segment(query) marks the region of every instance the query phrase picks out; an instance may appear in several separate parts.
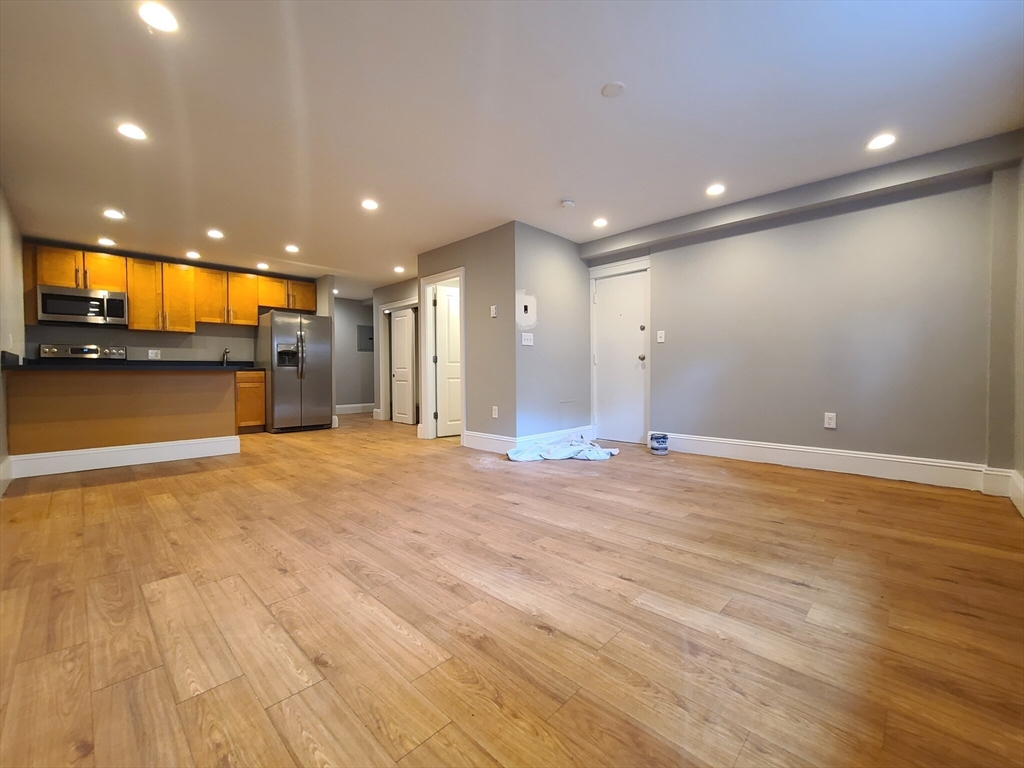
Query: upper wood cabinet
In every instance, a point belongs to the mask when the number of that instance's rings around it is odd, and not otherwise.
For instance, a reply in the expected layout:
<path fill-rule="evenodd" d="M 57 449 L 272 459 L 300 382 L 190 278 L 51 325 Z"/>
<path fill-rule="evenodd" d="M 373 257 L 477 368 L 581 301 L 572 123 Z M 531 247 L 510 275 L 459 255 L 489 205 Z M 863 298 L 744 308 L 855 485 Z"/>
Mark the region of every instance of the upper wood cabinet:
<path fill-rule="evenodd" d="M 194 272 L 195 292 L 195 321 L 207 323 L 225 323 L 229 321 L 228 302 L 228 273 L 218 270 L 199 268 L 195 268 Z"/>
<path fill-rule="evenodd" d="M 191 265 L 164 263 L 135 259 L 128 259 L 128 292 L 129 328 L 139 330 L 156 330 L 186 332 L 195 332 L 195 284 L 194 269 Z"/>
<path fill-rule="evenodd" d="M 83 252 L 44 246 L 37 246 L 35 250 L 36 274 L 37 285 L 76 288 L 85 287 L 82 283 Z"/>
<path fill-rule="evenodd" d="M 288 283 L 290 300 L 289 307 L 294 309 L 308 311 L 316 311 L 317 305 L 316 284 L 310 282 L 289 280 Z"/>
<path fill-rule="evenodd" d="M 228 322 L 232 324 L 245 325 L 258 325 L 258 275 L 231 272 L 227 273 L 228 291 Z"/>
<path fill-rule="evenodd" d="M 275 308 L 288 308 L 289 304 L 288 299 L 288 293 L 287 280 L 280 278 L 258 275 L 258 302 L 260 306 Z"/>
<path fill-rule="evenodd" d="M 102 253 L 77 251 L 38 245 L 35 250 L 36 282 L 40 285 L 75 288 L 83 288 L 124 292 L 127 284 L 127 269 L 125 257 Z"/>

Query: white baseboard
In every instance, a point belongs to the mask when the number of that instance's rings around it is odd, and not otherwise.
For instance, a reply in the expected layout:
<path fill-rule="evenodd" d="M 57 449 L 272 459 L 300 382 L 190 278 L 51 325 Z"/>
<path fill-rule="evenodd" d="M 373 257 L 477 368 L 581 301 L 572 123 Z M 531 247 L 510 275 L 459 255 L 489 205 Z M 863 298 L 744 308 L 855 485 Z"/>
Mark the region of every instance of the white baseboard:
<path fill-rule="evenodd" d="M 512 437 L 467 431 L 463 433 L 462 446 L 497 453 L 505 453 L 514 448 L 518 448 L 538 443 L 553 442 L 571 435 L 581 435 L 586 439 L 593 439 L 593 425 L 588 425 L 569 429 L 518 437 Z"/>
<path fill-rule="evenodd" d="M 22 478 L 108 468 L 240 453 L 240 438 L 235 435 L 208 438 L 74 450 L 10 456 L 12 478 Z"/>
<path fill-rule="evenodd" d="M 362 404 L 354 404 L 336 405 L 335 411 L 337 415 L 368 413 L 376 413 L 374 406 L 374 403 L 364 403 Z M 380 418 L 375 415 L 374 418 Z"/>
<path fill-rule="evenodd" d="M 339 427 L 339 423 L 337 415 L 333 415 L 335 416 L 332 416 L 332 420 L 331 429 L 335 429 Z"/>
<path fill-rule="evenodd" d="M 1024 477 L 1020 472 L 1012 471 L 1010 478 L 1010 486 L 1008 495 L 1022 516 L 1024 516 Z"/>
<path fill-rule="evenodd" d="M 417 439 L 428 439 L 429 437 L 427 425 L 417 423 Z"/>
<path fill-rule="evenodd" d="M 373 408 L 372 413 L 374 419 L 379 420 L 383 420 L 382 409 L 377 408 Z"/>
<path fill-rule="evenodd" d="M 2 497 L 6 490 L 12 478 L 12 470 L 9 456 L 0 460 L 0 497 Z"/>
<path fill-rule="evenodd" d="M 669 450 L 703 455 L 802 468 L 821 470 L 980 491 L 991 495 L 1010 496 L 1016 473 L 1008 470 L 990 468 L 982 464 L 812 447 L 667 433 Z"/>

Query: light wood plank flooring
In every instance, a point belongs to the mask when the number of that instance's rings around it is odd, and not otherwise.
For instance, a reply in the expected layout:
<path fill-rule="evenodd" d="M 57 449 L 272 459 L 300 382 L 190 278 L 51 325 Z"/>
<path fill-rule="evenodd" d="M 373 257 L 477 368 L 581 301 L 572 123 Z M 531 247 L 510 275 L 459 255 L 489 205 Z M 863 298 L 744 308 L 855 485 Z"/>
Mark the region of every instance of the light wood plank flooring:
<path fill-rule="evenodd" d="M 655 457 L 633 445 L 607 463 L 554 462 L 520 465 L 444 441 L 417 441 L 413 429 L 351 415 L 336 431 L 243 437 L 242 455 L 15 482 L 0 511 L 0 760 L 3 766 L 109 765 L 596 766 L 996 766 L 1024 764 L 1024 522 L 1007 499 L 901 483 L 682 455 Z"/>

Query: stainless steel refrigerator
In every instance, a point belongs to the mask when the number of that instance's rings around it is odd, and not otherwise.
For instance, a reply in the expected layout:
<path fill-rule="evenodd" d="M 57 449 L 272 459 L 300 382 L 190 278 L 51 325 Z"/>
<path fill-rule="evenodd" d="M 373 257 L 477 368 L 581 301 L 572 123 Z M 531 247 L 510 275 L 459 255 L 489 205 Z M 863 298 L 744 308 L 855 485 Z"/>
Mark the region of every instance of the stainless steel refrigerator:
<path fill-rule="evenodd" d="M 300 428 L 330 427 L 333 419 L 332 342 L 332 325 L 330 317 L 316 316 L 274 310 L 261 315 L 259 321 L 256 350 L 256 365 L 266 370 L 266 430 L 272 432 Z"/>

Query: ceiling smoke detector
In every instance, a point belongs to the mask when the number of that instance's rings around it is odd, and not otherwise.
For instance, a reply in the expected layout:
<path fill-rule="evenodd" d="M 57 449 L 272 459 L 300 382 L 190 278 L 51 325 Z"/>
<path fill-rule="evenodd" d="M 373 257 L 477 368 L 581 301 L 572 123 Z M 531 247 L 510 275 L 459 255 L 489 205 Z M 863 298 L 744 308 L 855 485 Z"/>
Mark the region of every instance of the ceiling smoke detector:
<path fill-rule="evenodd" d="M 625 85 L 623 83 L 616 81 L 605 84 L 601 89 L 601 93 L 603 97 L 611 99 L 622 95 L 625 89 Z"/>
<path fill-rule="evenodd" d="M 565 198 L 560 201 L 561 208 L 572 208 L 575 204 L 573 199 Z"/>

